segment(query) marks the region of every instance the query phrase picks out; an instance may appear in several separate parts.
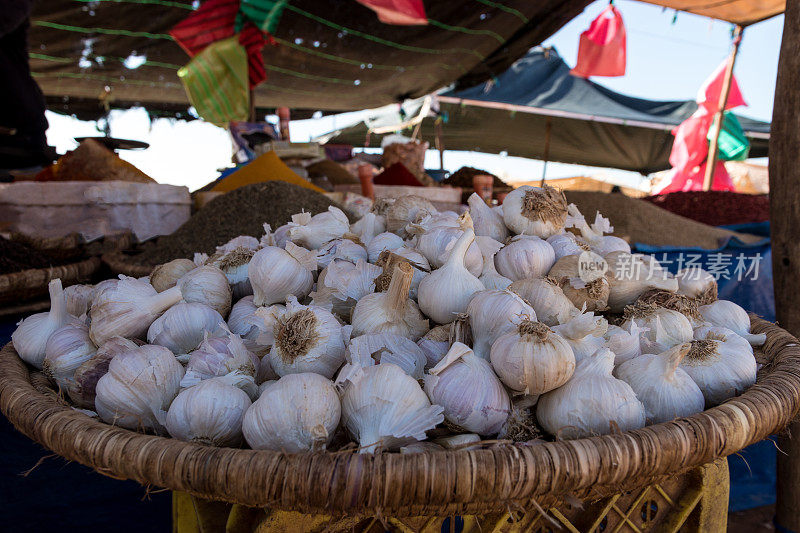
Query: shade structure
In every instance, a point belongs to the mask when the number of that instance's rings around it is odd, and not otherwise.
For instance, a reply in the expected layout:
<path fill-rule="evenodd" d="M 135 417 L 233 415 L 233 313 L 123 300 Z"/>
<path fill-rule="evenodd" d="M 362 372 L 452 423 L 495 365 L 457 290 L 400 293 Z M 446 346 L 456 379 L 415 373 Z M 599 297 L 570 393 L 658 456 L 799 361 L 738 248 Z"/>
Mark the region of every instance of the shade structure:
<path fill-rule="evenodd" d="M 592 81 L 572 76 L 569 68 L 554 49 L 536 48 L 512 65 L 510 69 L 495 79 L 465 90 L 445 92 L 441 94 L 375 110 L 364 122 L 321 136 L 320 141 L 361 146 L 380 146 L 380 137 L 404 129 L 408 132 L 421 121 L 419 136 L 435 145 L 435 121 L 441 121 L 441 140 L 445 149 L 498 153 L 544 160 L 547 123 L 550 122 L 550 140 L 547 160 L 636 171 L 644 174 L 668 168 L 673 136 L 669 132 L 697 109 L 695 101 L 653 101 L 616 93 Z M 751 143 L 751 157 L 762 157 L 768 153 L 769 123 L 738 117 Z M 438 105 L 438 116 L 426 111 Z"/>
<path fill-rule="evenodd" d="M 743 26 L 750 25 L 780 14 L 785 10 L 786 0 L 721 0 L 707 1 L 687 0 L 642 0 L 644 2 L 708 17 L 726 21 Z"/>
<path fill-rule="evenodd" d="M 535 44 L 541 42 L 582 11 L 591 0 L 523 0 L 448 2 L 426 1 L 428 26 L 398 26 L 381 23 L 374 12 L 353 0 L 293 0 L 287 4 L 274 34 L 275 46 L 267 45 L 263 51 L 268 79 L 255 89 L 255 105 L 266 110 L 281 105 L 295 109 L 350 110 L 369 108 L 424 95 L 462 79 L 465 86 L 478 83 L 500 73 Z M 31 68 L 53 111 L 78 112 L 84 118 L 105 113 L 99 96 L 113 107 L 129 107 L 139 103 L 155 113 L 184 113 L 189 104 L 176 71 L 190 59 L 168 34 L 169 30 L 193 12 L 198 3 L 187 0 L 40 0 L 35 6 L 30 34 Z"/>

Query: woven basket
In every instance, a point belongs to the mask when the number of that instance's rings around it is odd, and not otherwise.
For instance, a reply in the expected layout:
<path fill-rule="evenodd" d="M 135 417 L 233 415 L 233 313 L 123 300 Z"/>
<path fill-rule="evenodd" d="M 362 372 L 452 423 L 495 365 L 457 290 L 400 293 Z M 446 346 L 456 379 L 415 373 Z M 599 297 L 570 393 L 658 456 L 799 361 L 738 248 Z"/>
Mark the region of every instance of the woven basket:
<path fill-rule="evenodd" d="M 207 499 L 316 514 L 390 516 L 439 516 L 487 513 L 516 509 L 547 508 L 572 497 L 594 499 L 646 486 L 733 453 L 784 428 L 800 409 L 800 348 L 797 340 L 779 327 L 753 317 L 754 331 L 768 334 L 762 361 L 766 361 L 757 383 L 744 394 L 697 415 L 616 435 L 530 445 L 492 445 L 484 449 L 409 454 L 359 454 L 348 452 L 298 454 L 209 447 L 129 431 L 96 421 L 64 404 L 43 386 L 8 345 L 0 351 L 0 408 L 18 430 L 56 453 L 109 476 L 185 492 Z"/>
<path fill-rule="evenodd" d="M 94 257 L 75 263 L 47 268 L 26 270 L 8 274 L 0 275 L 0 305 L 12 303 L 18 303 L 48 295 L 48 284 L 52 279 L 60 278 L 64 287 L 78 283 L 89 281 L 92 275 L 99 269 L 101 262 L 99 258 Z"/>
<path fill-rule="evenodd" d="M 134 264 L 131 260 L 132 255 L 117 250 L 117 252 L 107 253 L 102 255 L 102 260 L 110 269 L 114 275 L 122 274 L 124 275 L 138 278 L 139 277 L 149 276 L 155 266 Z"/>

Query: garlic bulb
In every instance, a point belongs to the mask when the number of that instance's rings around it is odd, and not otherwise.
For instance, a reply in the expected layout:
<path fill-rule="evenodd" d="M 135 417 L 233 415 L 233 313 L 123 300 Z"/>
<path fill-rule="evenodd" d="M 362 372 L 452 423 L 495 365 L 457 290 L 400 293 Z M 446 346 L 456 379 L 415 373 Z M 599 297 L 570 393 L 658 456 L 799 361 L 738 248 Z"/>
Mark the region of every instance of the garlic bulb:
<path fill-rule="evenodd" d="M 478 236 L 485 236 L 501 242 L 505 240 L 508 236 L 508 230 L 505 225 L 502 215 L 492 210 L 478 194 L 474 193 L 468 198 L 468 202 L 470 209 L 470 215 L 472 219 L 475 233 Z"/>
<path fill-rule="evenodd" d="M 75 317 L 80 317 L 87 314 L 92 302 L 94 291 L 94 286 L 90 285 L 85 285 L 77 284 L 64 288 L 64 296 L 66 300 L 66 312 Z"/>
<path fill-rule="evenodd" d="M 483 258 L 483 267 L 479 279 L 487 289 L 501 290 L 506 289 L 513 281 L 506 277 L 501 275 L 497 272 L 494 260 L 495 255 L 503 246 L 501 243 L 489 237 L 483 236 L 476 236 L 476 241 L 481 251 Z"/>
<path fill-rule="evenodd" d="M 360 260 L 367 261 L 368 255 L 366 250 L 363 245 L 348 238 L 341 238 L 332 240 L 325 244 L 316 251 L 318 266 L 319 269 L 324 269 L 335 259 L 342 260 L 354 263 Z"/>
<path fill-rule="evenodd" d="M 605 340 L 605 346 L 615 354 L 615 366 L 641 355 L 640 335 L 643 330 L 638 327 L 634 321 L 629 321 L 624 328 L 614 325 L 609 325 L 603 337 Z"/>
<path fill-rule="evenodd" d="M 592 355 L 605 344 L 605 340 L 603 336 L 606 332 L 608 327 L 608 323 L 606 319 L 601 316 L 595 316 L 594 313 L 589 312 L 585 313 L 577 314 L 562 324 L 552 326 L 552 330 L 566 340 L 571 347 L 577 363 Z"/>
<path fill-rule="evenodd" d="M 606 273 L 598 272 L 590 281 L 585 272 L 580 266 L 581 261 L 588 261 L 595 265 L 603 265 L 603 258 L 591 252 L 586 252 L 586 255 L 573 255 L 565 256 L 555 262 L 549 271 L 547 276 L 555 281 L 561 288 L 567 298 L 578 308 L 583 308 L 587 311 L 602 311 L 607 309 L 610 292 L 610 284 Z"/>
<path fill-rule="evenodd" d="M 610 221 L 597 212 L 594 223 L 590 226 L 580 212 L 575 204 L 570 204 L 568 207 L 569 214 L 566 226 L 579 229 L 583 240 L 590 245 L 591 250 L 599 255 L 604 256 L 612 252 L 622 252 L 630 254 L 631 250 L 630 245 L 623 239 L 609 235 L 603 235 L 613 231 Z"/>
<path fill-rule="evenodd" d="M 171 307 L 151 324 L 147 334 L 148 343 L 166 347 L 176 354 L 185 354 L 197 348 L 204 339 L 206 334 L 214 332 L 224 320 L 217 311 L 202 303 L 179 303 Z"/>
<path fill-rule="evenodd" d="M 426 438 L 426 431 L 433 428 L 444 420 L 442 406 L 432 405 L 417 381 L 406 373 L 399 367 L 390 363 L 382 363 L 365 369 L 346 383 L 342 395 L 342 421 L 350 433 L 359 443 L 361 453 L 374 453 L 380 450 L 393 450 L 415 441 L 420 441 Z"/>
<path fill-rule="evenodd" d="M 249 332 L 250 337 L 255 337 L 256 350 L 251 350 L 255 353 L 266 354 L 273 345 L 275 340 L 275 329 L 281 316 L 286 313 L 286 306 L 277 304 L 267 307 L 259 307 L 255 309 L 253 316 L 246 321 L 251 322 L 257 326 L 258 332 Z M 245 341 L 245 345 L 249 344 Z"/>
<path fill-rule="evenodd" d="M 744 338 L 753 346 L 762 346 L 766 341 L 766 334 L 751 334 L 751 325 L 750 318 L 746 311 L 736 304 L 726 300 L 718 300 L 706 305 L 700 306 L 698 310 L 702 316 L 703 320 L 715 326 L 727 328 Z"/>
<path fill-rule="evenodd" d="M 403 336 L 387 333 L 367 334 L 352 339 L 347 347 L 346 356 L 348 363 L 352 366 L 354 371 L 380 363 L 391 363 L 396 365 L 408 374 L 416 379 L 422 379 L 424 370 L 427 363 L 427 359 L 423 351 L 411 340 Z M 345 377 L 341 371 L 337 380 L 345 379 L 350 373 Z"/>
<path fill-rule="evenodd" d="M 95 409 L 96 384 L 100 378 L 107 373 L 110 362 L 115 356 L 130 350 L 136 349 L 138 345 L 132 341 L 119 337 L 112 337 L 97 349 L 90 359 L 79 366 L 75 372 L 67 390 L 70 398 L 79 408 Z"/>
<path fill-rule="evenodd" d="M 575 369 L 575 357 L 571 348 L 567 341 L 540 322 L 525 320 L 520 323 L 516 330 L 502 335 L 492 344 L 490 358 L 492 366 L 503 383 L 512 390 L 531 395 L 542 394 L 561 386 L 569 380 Z"/>
<path fill-rule="evenodd" d="M 659 289 L 671 292 L 676 292 L 678 288 L 678 282 L 667 273 L 652 256 L 648 257 L 619 251 L 615 251 L 603 256 L 608 265 L 610 291 L 608 302 L 611 312 L 619 313 L 623 311 L 625 306 L 631 304 L 642 294 L 651 289 Z"/>
<path fill-rule="evenodd" d="M 120 280 L 118 279 L 108 279 L 98 282 L 93 288 L 92 299 L 92 303 L 97 300 L 99 295 L 100 295 L 106 291 L 116 288 Z"/>
<path fill-rule="evenodd" d="M 11 336 L 14 348 L 22 360 L 41 370 L 46 353 L 46 344 L 51 334 L 68 323 L 75 322 L 74 318 L 67 313 L 66 302 L 60 278 L 49 282 L 48 287 L 50 295 L 50 311 L 34 314 L 20 321 Z"/>
<path fill-rule="evenodd" d="M 367 212 L 356 222 L 350 226 L 350 231 L 355 235 L 365 244 L 369 244 L 374 237 L 385 232 L 386 230 L 385 221 L 385 217 L 376 214 L 372 212 Z"/>
<path fill-rule="evenodd" d="M 645 425 L 645 409 L 630 386 L 625 382 L 612 376 L 615 355 L 609 349 L 603 348 L 577 364 L 573 377 L 562 387 L 542 395 L 537 404 L 537 418 L 541 426 L 550 434 L 563 439 L 573 439 L 606 434 L 618 431 L 622 432 L 640 428 Z"/>
<path fill-rule="evenodd" d="M 427 215 L 434 214 L 438 212 L 431 202 L 426 199 L 419 196 L 408 195 L 398 198 L 388 208 L 386 215 L 386 225 L 387 231 L 397 234 L 402 238 L 408 237 L 405 228 L 407 224 Z"/>
<path fill-rule="evenodd" d="M 358 301 L 365 296 L 375 291 L 375 280 L 381 273 L 383 269 L 368 263 L 363 259 L 358 259 L 355 264 L 349 261 L 336 259 L 330 263 L 320 275 L 317 282 L 317 290 L 311 294 L 313 304 L 328 308 L 338 315 L 344 318 L 350 318 L 353 309 Z"/>
<path fill-rule="evenodd" d="M 289 236 L 289 231 L 291 228 L 291 224 L 285 224 L 285 225 L 278 227 L 275 231 L 271 236 L 272 238 L 273 244 L 269 244 L 269 246 L 274 246 L 285 250 L 287 242 L 291 242 Z"/>
<path fill-rule="evenodd" d="M 703 411 L 705 404 L 703 394 L 695 382 L 679 365 L 692 346 L 688 343 L 675 346 L 660 354 L 646 354 L 627 361 L 617 367 L 614 372 L 616 377 L 628 383 L 644 406 L 647 422 L 651 424 L 666 422 L 676 418 L 689 416 Z"/>
<path fill-rule="evenodd" d="M 383 269 L 383 273 L 376 280 L 376 286 L 378 290 L 383 291 L 387 289 L 393 275 L 395 265 L 403 259 L 407 261 L 413 268 L 413 274 L 409 296 L 413 300 L 417 299 L 418 288 L 420 283 L 431 271 L 431 267 L 426 258 L 415 249 L 405 247 L 401 247 L 390 252 L 388 251 L 382 252 L 375 264 Z"/>
<path fill-rule="evenodd" d="M 227 331 L 227 336 L 211 336 L 207 334 L 205 339 L 196 350 L 188 354 L 185 376 L 181 379 L 180 384 L 182 388 L 190 387 L 204 380 L 228 374 L 232 372 L 238 372 L 244 375 L 253 376 L 257 374 L 260 363 L 258 357 L 248 350 L 238 336 Z"/>
<path fill-rule="evenodd" d="M 159 265 L 154 268 L 150 275 L 150 284 L 155 288 L 157 292 L 162 292 L 175 286 L 178 280 L 184 275 L 198 266 L 192 260 L 180 258 Z"/>
<path fill-rule="evenodd" d="M 308 213 L 293 214 L 288 233 L 289 239 L 293 242 L 311 249 L 317 249 L 327 242 L 341 237 L 350 230 L 350 225 L 346 214 L 334 206 L 329 206 L 328 211 L 312 216 Z"/>
<path fill-rule="evenodd" d="M 455 244 L 464 232 L 462 229 L 449 227 L 436 227 L 420 235 L 417 242 L 417 250 L 423 254 L 433 268 L 440 268 L 445 264 Z M 464 261 L 467 270 L 475 276 L 479 276 L 483 268 L 483 257 L 477 243 L 472 242 L 467 249 Z"/>
<path fill-rule="evenodd" d="M 312 288 L 314 281 L 312 274 L 316 269 L 317 263 L 315 253 L 295 245 L 291 242 L 286 242 L 286 250 L 270 246 L 259 250 L 252 258 L 249 267 L 249 276 L 254 292 L 254 303 L 258 306 L 275 304 L 284 302 L 288 295 L 292 295 L 298 298 L 303 298 L 309 294 Z"/>
<path fill-rule="evenodd" d="M 41 368 L 45 375 L 56 382 L 60 389 L 67 390 L 72 386 L 75 371 L 95 354 L 97 349 L 89 337 L 88 325 L 80 323 L 74 323 L 65 325 L 53 332 L 48 339 L 45 350 L 45 358 Z"/>
<path fill-rule="evenodd" d="M 642 353 L 658 354 L 664 352 L 673 346 L 692 341 L 693 329 L 688 319 L 681 313 L 673 310 L 646 304 L 638 304 L 626 310 L 626 320 L 622 328 L 630 327 L 628 323 L 632 321 L 642 330 L 640 337 L 640 344 Z"/>
<path fill-rule="evenodd" d="M 546 278 L 529 278 L 516 281 L 509 286 L 509 290 L 517 294 L 533 308 L 539 321 L 550 326 L 563 323 L 579 311 L 566 296 L 563 291 L 553 280 Z"/>
<path fill-rule="evenodd" d="M 551 236 L 546 239 L 549 244 L 553 247 L 555 255 L 556 261 L 560 260 L 563 256 L 579 255 L 584 251 L 590 251 L 589 245 L 571 233 L 565 231 Z"/>
<path fill-rule="evenodd" d="M 473 229 L 473 222 L 471 216 L 467 213 L 459 215 L 453 211 L 445 211 L 431 214 L 421 214 L 413 221 L 406 225 L 405 229 L 408 234 L 413 236 L 417 236 L 437 228 Z"/>
<path fill-rule="evenodd" d="M 252 377 L 233 374 L 206 380 L 180 392 L 169 407 L 165 424 L 167 430 L 172 437 L 179 440 L 212 446 L 225 447 L 238 447 L 242 441 L 242 426 L 245 413 L 251 406 L 251 398 L 236 384 L 240 380 L 248 380 L 252 381 Z"/>
<path fill-rule="evenodd" d="M 258 450 L 271 450 L 292 453 L 324 450 L 330 442 L 339 423 L 342 412 L 339 397 L 331 381 L 318 374 L 312 373 L 300 373 L 284 376 L 264 389 L 259 398 L 246 412 L 242 428 L 245 439 L 251 448 Z"/>
<path fill-rule="evenodd" d="M 489 359 L 491 347 L 495 340 L 504 334 L 515 330 L 522 320 L 536 321 L 535 310 L 514 293 L 506 290 L 487 290 L 475 293 L 469 303 L 466 309 L 473 337 L 473 350 L 475 355 L 485 360 Z"/>
<path fill-rule="evenodd" d="M 345 348 L 341 324 L 330 312 L 321 307 L 300 305 L 295 298 L 290 297 L 287 302 L 286 312 L 280 316 L 274 330 L 274 344 L 268 355 L 270 363 L 277 375 L 282 376 L 289 374 L 313 372 L 331 378 L 344 361 Z"/>
<path fill-rule="evenodd" d="M 112 359 L 107 373 L 99 379 L 96 388 L 95 404 L 98 415 L 107 423 L 130 429 L 154 430 L 158 433 L 163 433 L 167 410 L 179 391 L 181 379 L 185 373 L 183 367 L 169 350 L 159 346 L 145 345 L 119 354 Z"/>
<path fill-rule="evenodd" d="M 450 450 L 463 450 L 478 449 L 481 447 L 479 435 L 472 433 L 464 434 L 450 435 L 443 437 L 437 438 L 433 443 Z"/>
<path fill-rule="evenodd" d="M 718 288 L 716 280 L 711 274 L 699 267 L 690 267 L 679 270 L 674 276 L 678 283 L 677 293 L 701 300 L 701 303 L 706 304 L 713 302 L 717 299 L 717 292 Z"/>
<path fill-rule="evenodd" d="M 259 246 L 256 240 L 255 248 L 248 246 L 238 246 L 231 249 L 230 244 L 217 248 L 217 252 L 205 262 L 205 265 L 216 267 L 223 272 L 231 288 L 233 301 L 254 293 L 248 276 L 249 268 L 249 264 L 252 258 Z M 233 240 L 241 239 L 244 237 L 238 237 Z M 254 243 L 248 243 L 252 246 Z"/>
<path fill-rule="evenodd" d="M 540 187 L 522 186 L 508 193 L 503 203 L 503 215 L 506 226 L 515 233 L 537 236 L 545 239 L 561 231 L 567 219 L 567 204 L 563 193 L 549 186 Z"/>
<path fill-rule="evenodd" d="M 184 300 L 188 303 L 202 303 L 214 309 L 222 316 L 227 316 L 231 308 L 232 298 L 232 291 L 227 277 L 218 267 L 206 265 L 194 269 L 186 274 L 177 281 L 176 286 L 179 287 Z"/>
<path fill-rule="evenodd" d="M 271 345 L 272 341 L 265 345 L 259 344 L 258 339 L 262 333 L 267 332 L 271 336 L 273 327 L 277 320 L 277 314 L 272 321 L 268 322 L 263 318 L 256 315 L 257 310 L 262 308 L 257 307 L 253 302 L 254 297 L 250 295 L 241 299 L 234 304 L 228 317 L 227 323 L 231 332 L 236 334 L 241 338 L 247 349 L 259 356 L 263 356 Z M 285 311 L 285 306 L 275 305 L 265 309 L 279 314 Z"/>
<path fill-rule="evenodd" d="M 418 291 L 418 301 L 422 312 L 441 325 L 453 321 L 457 314 L 464 312 L 473 295 L 484 288 L 480 280 L 468 271 L 465 265 L 465 258 L 468 248 L 474 240 L 474 231 L 466 229 L 451 250 L 450 256 L 444 265 L 427 276 L 421 281 Z"/>
<path fill-rule="evenodd" d="M 529 278 L 540 278 L 546 275 L 555 262 L 555 252 L 550 244 L 538 237 L 525 235 L 517 235 L 495 255 L 495 263 L 498 273 L 514 281 Z"/>
<path fill-rule="evenodd" d="M 696 340 L 692 341 L 690 350 L 679 366 L 688 373 L 702 391 L 707 407 L 715 406 L 732 397 L 739 395 L 756 382 L 757 366 L 751 347 L 747 341 L 731 330 L 722 327 L 698 328 L 695 334 Z"/>
<path fill-rule="evenodd" d="M 443 451 L 445 449 L 441 445 L 431 442 L 425 441 L 420 442 L 415 442 L 399 448 L 400 454 L 426 453 L 427 452 Z"/>
<path fill-rule="evenodd" d="M 392 333 L 411 338 L 414 342 L 427 332 L 429 328 L 428 321 L 424 319 L 416 303 L 409 299 L 413 272 L 412 267 L 406 262 L 401 262 L 396 265 L 389 287 L 386 292 L 368 294 L 360 299 L 356 304 L 353 310 L 351 322 L 354 336 L 358 336 L 369 333 Z"/>
<path fill-rule="evenodd" d="M 99 346 L 112 337 L 119 336 L 126 338 L 144 338 L 150 325 L 165 311 L 183 298 L 180 287 L 174 287 L 159 293 L 150 285 L 130 277 L 121 276 L 121 280 L 113 287 L 107 289 L 96 295 L 90 311 L 91 323 L 89 333 L 94 344 Z"/>
<path fill-rule="evenodd" d="M 498 434 L 507 420 L 511 407 L 508 395 L 487 361 L 479 357 L 466 345 L 456 342 L 444 358 L 424 377 L 424 389 L 432 403 L 443 406 L 446 420 L 465 430 L 487 436 Z"/>
<path fill-rule="evenodd" d="M 417 343 L 418 347 L 422 350 L 427 360 L 426 369 L 435 366 L 444 356 L 449 351 L 450 345 L 449 339 L 450 335 L 450 325 L 435 326 L 423 336 Z"/>
<path fill-rule="evenodd" d="M 394 233 L 385 232 L 377 235 L 367 244 L 368 259 L 370 263 L 375 263 L 380 255 L 385 250 L 393 251 L 404 246 L 404 242 L 403 239 Z"/>

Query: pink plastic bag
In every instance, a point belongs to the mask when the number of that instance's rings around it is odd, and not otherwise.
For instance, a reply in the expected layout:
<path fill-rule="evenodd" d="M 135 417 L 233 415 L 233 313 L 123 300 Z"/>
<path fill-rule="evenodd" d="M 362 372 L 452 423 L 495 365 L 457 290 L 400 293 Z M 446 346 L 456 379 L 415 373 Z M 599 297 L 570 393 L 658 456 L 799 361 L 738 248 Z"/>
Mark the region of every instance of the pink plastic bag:
<path fill-rule="evenodd" d="M 697 103 L 714 114 L 718 109 L 727 63 L 728 61 L 724 61 L 703 84 L 699 90 L 697 96 Z M 732 109 L 739 106 L 747 106 L 739 87 L 735 76 L 733 76 L 726 106 L 726 110 Z"/>
<path fill-rule="evenodd" d="M 571 71 L 573 75 L 586 78 L 593 76 L 604 76 L 611 77 L 624 75 L 626 68 L 626 31 L 621 14 L 613 5 L 609 5 L 597 18 L 593 20 L 588 30 L 584 31 L 580 37 L 577 64 Z"/>
<path fill-rule="evenodd" d="M 428 23 L 427 18 L 422 0 L 356 0 L 361 4 L 371 9 L 376 12 L 380 21 L 387 24 L 402 25 L 425 25 Z"/>
<path fill-rule="evenodd" d="M 705 175 L 706 163 L 705 161 L 699 165 L 686 169 L 673 168 L 673 178 L 663 189 L 653 192 L 653 194 L 665 194 L 673 192 L 698 191 L 702 191 Z M 735 187 L 722 161 L 717 161 L 716 165 L 711 189 L 718 191 L 735 191 Z"/>

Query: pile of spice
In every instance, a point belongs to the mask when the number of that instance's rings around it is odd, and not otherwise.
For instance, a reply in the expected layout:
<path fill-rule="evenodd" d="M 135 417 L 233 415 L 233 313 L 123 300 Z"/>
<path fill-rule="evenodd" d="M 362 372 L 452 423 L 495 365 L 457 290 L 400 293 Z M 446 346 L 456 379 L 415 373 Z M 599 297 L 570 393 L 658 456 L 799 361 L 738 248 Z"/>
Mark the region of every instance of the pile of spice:
<path fill-rule="evenodd" d="M 264 234 L 263 223 L 269 223 L 273 230 L 290 221 L 292 215 L 303 211 L 316 214 L 327 210 L 329 206 L 339 206 L 323 195 L 308 189 L 280 181 L 270 181 L 243 186 L 212 200 L 172 234 L 159 238 L 156 242 L 145 245 L 143 252 L 133 258 L 134 263 L 155 265 L 179 258 L 192 258 L 195 252 L 213 253 L 216 247 L 239 235 L 248 235 L 258 238 Z"/>
<path fill-rule="evenodd" d="M 0 237 L 0 275 L 8 274 L 30 269 L 46 268 L 60 263 L 41 251 L 22 243 L 13 241 Z"/>
<path fill-rule="evenodd" d="M 768 195 L 758 195 L 746 194 L 724 191 L 687 191 L 647 197 L 643 199 L 671 212 L 702 223 L 714 226 L 760 222 L 768 221 L 770 215 Z"/>
<path fill-rule="evenodd" d="M 397 162 L 385 169 L 379 174 L 375 176 L 373 182 L 378 185 L 407 186 L 411 186 L 420 187 L 424 186 L 405 166 L 403 163 Z"/>
<path fill-rule="evenodd" d="M 606 215 L 614 228 L 614 234 L 624 238 L 632 244 L 641 243 L 656 246 L 696 247 L 707 249 L 716 249 L 727 239 L 735 235 L 744 242 L 758 242 L 762 237 L 728 231 L 692 220 L 658 207 L 652 203 L 629 197 L 623 194 L 582 191 L 564 191 L 568 202 L 575 203 L 586 218 L 593 221 L 597 211 Z"/>

